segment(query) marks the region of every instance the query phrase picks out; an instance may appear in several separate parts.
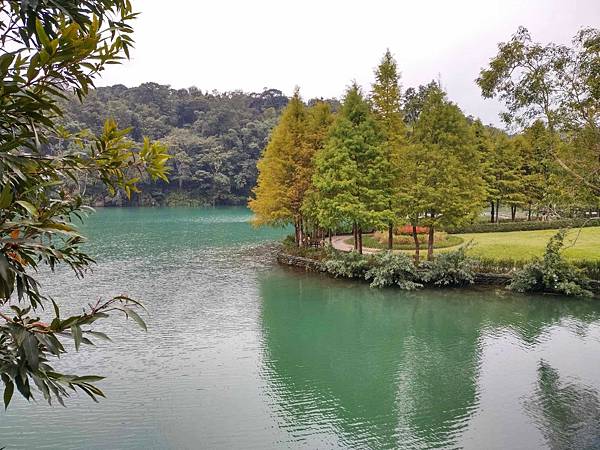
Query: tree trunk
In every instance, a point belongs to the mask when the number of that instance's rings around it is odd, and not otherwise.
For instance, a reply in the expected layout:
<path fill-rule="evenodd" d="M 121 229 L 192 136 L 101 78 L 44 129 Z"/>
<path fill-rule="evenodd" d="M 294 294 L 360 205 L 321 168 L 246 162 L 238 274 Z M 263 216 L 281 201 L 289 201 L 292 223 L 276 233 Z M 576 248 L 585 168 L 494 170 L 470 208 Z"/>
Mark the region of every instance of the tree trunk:
<path fill-rule="evenodd" d="M 388 229 L 388 249 L 391 250 L 393 249 L 393 225 L 394 224 L 390 223 Z"/>
<path fill-rule="evenodd" d="M 511 220 L 514 222 L 516 220 L 516 216 L 517 206 L 515 205 L 511 205 Z"/>
<path fill-rule="evenodd" d="M 356 222 L 353 224 L 353 228 L 354 246 L 354 250 L 357 251 L 358 249 L 358 231 L 357 227 Z"/>
<path fill-rule="evenodd" d="M 330 229 L 328 229 L 328 239 L 329 245 L 331 248 L 332 244 L 332 230 Z"/>
<path fill-rule="evenodd" d="M 491 202 L 491 211 L 490 222 L 493 223 L 495 222 L 495 204 L 493 200 Z"/>
<path fill-rule="evenodd" d="M 298 219 L 299 227 L 298 225 L 299 233 L 299 247 L 303 247 L 304 243 L 303 226 L 302 218 L 301 217 Z"/>
<path fill-rule="evenodd" d="M 363 255 L 363 251 L 362 234 L 362 228 L 358 228 L 358 250 L 359 254 Z"/>
<path fill-rule="evenodd" d="M 428 239 L 428 248 L 427 259 L 430 261 L 434 260 L 433 259 L 434 239 L 434 227 L 432 224 L 429 228 Z"/>
<path fill-rule="evenodd" d="M 496 201 L 496 217 L 495 222 L 498 223 L 499 223 L 499 215 L 500 201 L 498 198 Z"/>
<path fill-rule="evenodd" d="M 298 221 L 296 220 L 294 221 L 295 239 L 295 243 L 298 248 L 299 246 L 299 234 Z"/>
<path fill-rule="evenodd" d="M 420 243 L 418 238 L 417 229 L 416 225 L 412 225 L 412 233 L 415 245 L 415 249 L 414 260 L 416 265 L 418 265 L 420 261 Z"/>
<path fill-rule="evenodd" d="M 531 221 L 532 213 L 532 205 L 533 204 L 529 203 L 528 208 L 528 221 Z"/>

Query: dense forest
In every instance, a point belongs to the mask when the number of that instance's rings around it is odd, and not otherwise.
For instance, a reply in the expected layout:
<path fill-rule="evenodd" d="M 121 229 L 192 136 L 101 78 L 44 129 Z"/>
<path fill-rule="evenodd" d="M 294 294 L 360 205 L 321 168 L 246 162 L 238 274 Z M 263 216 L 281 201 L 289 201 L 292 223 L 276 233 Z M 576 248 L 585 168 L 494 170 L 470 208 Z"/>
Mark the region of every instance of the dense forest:
<path fill-rule="evenodd" d="M 196 88 L 178 89 L 154 83 L 145 83 L 137 87 L 127 88 L 121 84 L 92 90 L 82 103 L 75 97 L 64 103 L 63 127 L 70 132 L 88 129 L 93 133 L 100 133 L 106 119 L 114 119 L 121 128 L 130 128 L 129 137 L 139 143 L 145 137 L 165 143 L 171 156 L 169 182 L 140 182 L 140 193 L 134 193 L 129 201 L 121 192 L 111 196 L 99 181 L 80 180 L 84 193 L 97 205 L 154 205 L 245 204 L 257 177 L 256 163 L 282 110 L 288 104 L 288 98 L 277 89 L 265 89 L 262 93 L 226 92 L 204 92 Z M 61 142 L 55 142 L 53 152 L 61 148 Z"/>

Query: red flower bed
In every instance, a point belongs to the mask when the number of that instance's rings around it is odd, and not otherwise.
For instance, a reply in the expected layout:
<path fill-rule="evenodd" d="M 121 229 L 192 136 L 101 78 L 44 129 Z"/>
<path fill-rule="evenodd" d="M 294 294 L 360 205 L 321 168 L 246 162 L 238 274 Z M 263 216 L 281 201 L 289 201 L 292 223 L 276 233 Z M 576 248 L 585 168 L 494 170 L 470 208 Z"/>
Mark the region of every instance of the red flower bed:
<path fill-rule="evenodd" d="M 398 234 L 405 235 L 412 235 L 413 229 L 412 225 L 404 225 L 404 226 L 397 228 L 396 231 Z M 430 231 L 428 227 L 421 227 L 417 226 L 416 228 L 417 234 L 426 234 Z"/>

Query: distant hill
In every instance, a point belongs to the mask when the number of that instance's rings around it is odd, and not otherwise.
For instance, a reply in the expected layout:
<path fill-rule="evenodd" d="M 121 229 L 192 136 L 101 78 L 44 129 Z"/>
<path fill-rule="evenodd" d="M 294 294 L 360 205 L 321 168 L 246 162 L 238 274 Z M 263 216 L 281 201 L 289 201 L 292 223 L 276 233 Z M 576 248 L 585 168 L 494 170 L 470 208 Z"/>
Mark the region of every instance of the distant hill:
<path fill-rule="evenodd" d="M 121 128 L 132 127 L 130 138 L 140 142 L 144 136 L 167 143 L 172 153 L 170 183 L 141 183 L 142 192 L 128 201 L 119 195 L 110 199 L 98 184 L 88 180 L 85 194 L 92 197 L 94 204 L 139 205 L 158 204 L 245 204 L 257 179 L 256 162 L 267 143 L 269 135 L 288 99 L 280 90 L 266 88 L 262 93 L 228 92 L 204 92 L 198 89 L 173 89 L 166 85 L 146 83 L 136 87 L 128 88 L 122 85 L 97 88 L 81 104 L 76 98 L 65 105 L 64 127 L 72 131 L 87 129 L 99 133 L 106 118 L 114 118 Z"/>

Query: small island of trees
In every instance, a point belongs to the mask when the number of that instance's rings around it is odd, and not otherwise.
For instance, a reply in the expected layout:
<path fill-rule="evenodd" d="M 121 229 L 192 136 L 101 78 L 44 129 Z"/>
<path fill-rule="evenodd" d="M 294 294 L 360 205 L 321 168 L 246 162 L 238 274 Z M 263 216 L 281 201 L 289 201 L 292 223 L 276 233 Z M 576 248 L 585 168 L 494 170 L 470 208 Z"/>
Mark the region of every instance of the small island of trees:
<path fill-rule="evenodd" d="M 335 110 L 323 100 L 304 104 L 298 87 L 275 128 L 258 164 L 259 176 L 249 206 L 255 214 L 255 224 L 277 226 L 294 225 L 294 244 L 298 247 L 325 245 L 335 234 L 351 234 L 355 253 L 363 254 L 365 233 L 376 232 L 376 236 L 387 235 L 386 249 L 393 251 L 396 233 L 409 227 L 414 243 L 414 264 L 421 261 L 422 232 L 426 231 L 427 261 L 433 261 L 437 231 L 456 231 L 480 222 L 484 210 L 489 208 L 489 223 L 499 225 L 501 208 L 509 208 L 509 222 L 551 221 L 555 219 L 597 217 L 600 205 L 600 113 L 597 107 L 600 95 L 597 72 L 600 37 L 598 30 L 584 29 L 574 38 L 572 47 L 535 44 L 526 30 L 521 27 L 508 43 L 499 43 L 499 52 L 476 80 L 484 97 L 500 97 L 509 109 L 503 116 L 509 131 L 483 124 L 479 119 L 466 115 L 449 97 L 439 81 L 402 91 L 397 63 L 388 49 L 375 71 L 375 80 L 367 93 L 355 81 L 347 89 L 340 108 Z M 558 255 L 565 235 L 555 237 L 553 247 Z"/>

